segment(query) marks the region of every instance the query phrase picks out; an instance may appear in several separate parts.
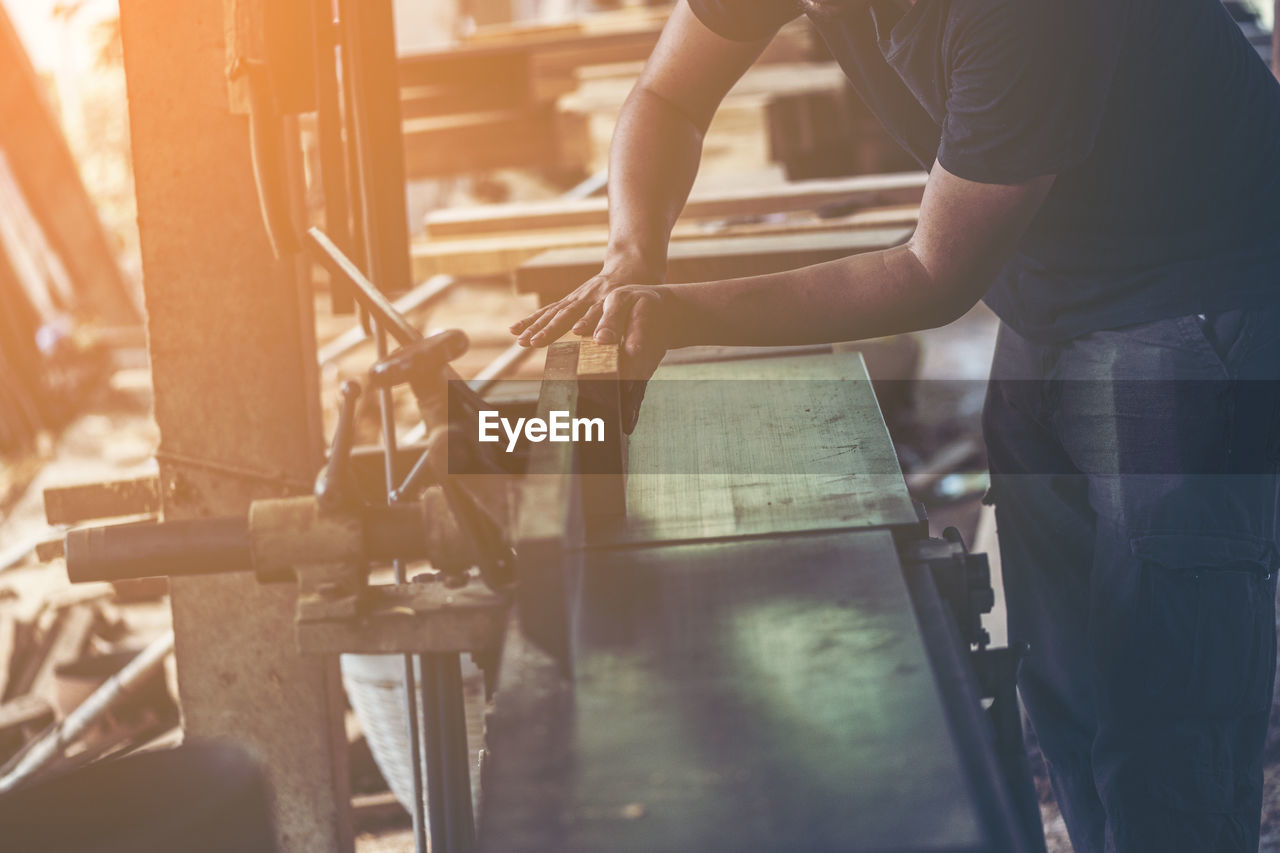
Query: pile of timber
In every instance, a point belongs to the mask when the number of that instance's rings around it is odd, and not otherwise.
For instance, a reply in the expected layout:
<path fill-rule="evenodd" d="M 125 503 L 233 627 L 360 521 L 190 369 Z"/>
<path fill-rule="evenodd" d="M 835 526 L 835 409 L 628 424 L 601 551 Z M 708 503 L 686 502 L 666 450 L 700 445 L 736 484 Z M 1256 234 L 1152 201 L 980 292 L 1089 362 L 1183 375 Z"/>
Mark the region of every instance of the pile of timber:
<path fill-rule="evenodd" d="M 849 83 L 843 77 L 834 85 L 809 91 L 780 92 L 769 99 L 765 108 L 770 160 L 782 165 L 789 180 L 800 180 L 880 173 L 917 168 L 918 164 L 885 130 Z"/>
<path fill-rule="evenodd" d="M 823 242 L 822 234 L 911 228 L 915 225 L 926 176 L 922 171 L 831 180 L 807 181 L 697 193 L 690 198 L 674 231 L 672 252 L 678 257 L 687 251 L 682 244 L 701 241 L 813 235 L 815 246 Z M 436 274 L 460 276 L 506 276 L 546 251 L 599 248 L 607 242 L 608 202 L 601 197 L 443 209 L 427 215 L 426 238 L 413 246 L 414 273 L 419 279 Z"/>
<path fill-rule="evenodd" d="M 567 173 L 584 170 L 591 155 L 586 112 L 557 105 L 558 99 L 578 89 L 580 71 L 586 67 L 640 62 L 650 56 L 669 11 L 660 8 L 592 14 L 570 23 L 530 26 L 494 26 L 481 29 L 455 47 L 402 56 L 399 66 L 407 177 L 416 179 L 504 168 L 545 168 Z M 761 60 L 768 62 L 794 62 L 813 59 L 818 48 L 808 24 L 798 21 L 784 28 Z"/>
<path fill-rule="evenodd" d="M 172 648 L 172 632 L 134 629 L 125 614 L 142 614 L 148 624 L 156 621 L 146 610 L 130 610 L 130 606 L 156 607 L 168 584 L 161 578 L 51 589 L 35 596 L 29 584 L 19 586 L 27 595 L 12 592 L 0 602 L 0 793 L 39 774 L 124 751 L 171 732 L 178 723 L 177 705 L 164 679 L 163 663 Z M 154 476 L 137 479 L 46 488 L 44 495 L 46 521 L 55 532 L 108 518 L 124 524 L 154 519 L 160 504 L 159 482 Z M 61 535 L 36 545 L 36 558 L 45 564 L 64 554 Z"/>
<path fill-rule="evenodd" d="M 117 692 L 110 678 L 123 670 L 138 656 L 141 646 L 119 611 L 109 602 L 110 588 L 93 588 L 52 595 L 24 616 L 17 615 L 10 601 L 0 611 L 0 790 L 6 790 L 24 765 L 41 772 L 99 758 L 137 745 L 173 728 L 177 722 L 177 708 L 166 687 L 162 668 L 157 661 L 125 690 Z M 67 721 L 78 724 L 73 732 Z"/>

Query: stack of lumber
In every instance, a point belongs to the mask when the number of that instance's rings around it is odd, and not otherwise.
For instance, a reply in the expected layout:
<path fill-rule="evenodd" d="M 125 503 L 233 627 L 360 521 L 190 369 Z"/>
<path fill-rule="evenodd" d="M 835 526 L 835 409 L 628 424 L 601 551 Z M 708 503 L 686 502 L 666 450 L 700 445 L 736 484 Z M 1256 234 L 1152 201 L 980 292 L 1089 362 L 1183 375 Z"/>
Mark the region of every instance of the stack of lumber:
<path fill-rule="evenodd" d="M 783 165 L 789 179 L 798 180 L 877 173 L 917 168 L 916 161 L 893 140 L 846 80 L 842 78 L 832 86 L 805 91 L 779 92 L 769 99 L 766 109 L 766 119 L 770 159 Z"/>
<path fill-rule="evenodd" d="M 914 226 L 925 180 L 925 173 L 913 172 L 831 180 L 794 182 L 696 193 L 691 197 L 672 236 L 676 244 L 715 238 L 750 238 L 908 228 Z M 545 251 L 599 247 L 607 243 L 608 201 L 600 197 L 445 209 L 431 213 L 426 219 L 426 238 L 414 246 L 414 271 L 417 278 L 438 274 L 461 276 L 495 276 L 508 274 Z"/>
<path fill-rule="evenodd" d="M 485 27 L 452 48 L 408 55 L 400 59 L 400 79 L 405 132 L 406 172 L 411 179 L 504 168 L 547 168 L 570 172 L 585 169 L 591 154 L 586 112 L 556 104 L 558 99 L 577 90 L 582 69 L 593 66 L 640 63 L 649 56 L 665 22 L 667 9 L 628 9 L 617 12 L 593 14 L 573 22 L 549 25 Z M 812 59 L 816 48 L 808 25 L 798 22 L 783 29 L 763 60 L 792 63 Z"/>

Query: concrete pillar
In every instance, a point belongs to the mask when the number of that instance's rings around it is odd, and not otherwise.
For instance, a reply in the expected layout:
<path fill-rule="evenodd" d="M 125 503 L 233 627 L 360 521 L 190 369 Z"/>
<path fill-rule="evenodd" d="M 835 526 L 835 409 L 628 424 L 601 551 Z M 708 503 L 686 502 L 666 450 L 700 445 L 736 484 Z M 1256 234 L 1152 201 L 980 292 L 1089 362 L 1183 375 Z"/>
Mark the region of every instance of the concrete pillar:
<path fill-rule="evenodd" d="M 247 119 L 228 112 L 222 0 L 120 0 L 155 405 L 165 517 L 169 519 L 243 513 L 252 499 L 306 491 L 322 459 L 312 300 L 294 262 L 274 260 L 261 223 L 251 169 Z M 228 738 L 243 746 L 264 764 L 272 790 L 281 853 L 352 850 L 353 846 L 337 660 L 298 655 L 293 634 L 294 589 L 291 584 L 264 586 L 248 575 L 174 579 L 171 584 L 179 682 L 187 736 Z"/>

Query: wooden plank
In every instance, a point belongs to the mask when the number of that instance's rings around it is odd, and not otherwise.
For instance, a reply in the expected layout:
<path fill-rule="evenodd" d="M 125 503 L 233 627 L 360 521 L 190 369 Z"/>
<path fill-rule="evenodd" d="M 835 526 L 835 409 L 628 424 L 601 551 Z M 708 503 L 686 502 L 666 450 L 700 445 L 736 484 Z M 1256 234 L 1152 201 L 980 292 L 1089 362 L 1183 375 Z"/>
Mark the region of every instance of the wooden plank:
<path fill-rule="evenodd" d="M 923 171 L 847 178 L 791 182 L 769 187 L 750 186 L 695 194 L 690 198 L 681 215 L 685 219 L 734 218 L 817 208 L 836 203 L 872 207 L 919 204 L 928 175 Z M 525 230 L 608 226 L 608 202 L 606 198 L 513 203 L 433 211 L 426 218 L 426 231 L 429 238 L 461 237 L 500 232 L 516 232 Z"/>
<path fill-rule="evenodd" d="M 43 494 L 46 519 L 50 525 L 75 524 L 87 521 L 117 517 L 158 513 L 161 507 L 159 477 L 151 476 L 125 480 L 46 488 Z"/>
<path fill-rule="evenodd" d="M 456 46 L 402 56 L 399 61 L 399 77 L 407 116 L 419 117 L 499 109 L 529 108 L 546 104 L 577 88 L 577 73 L 585 67 L 642 61 L 648 59 L 665 23 L 666 13 L 641 16 L 628 12 L 617 15 L 601 12 L 568 24 L 482 28 Z M 763 54 L 760 61 L 778 64 L 814 59 L 814 35 L 807 25 L 796 23 L 785 28 Z"/>
<path fill-rule="evenodd" d="M 36 670 L 27 692 L 43 699 L 52 704 L 54 700 L 56 670 L 60 666 L 78 660 L 85 650 L 96 621 L 96 611 L 92 606 L 80 605 L 67 608 L 64 616 L 55 623 L 55 632 L 47 651 Z"/>
<path fill-rule="evenodd" d="M 422 117 L 500 109 L 528 109 L 553 106 L 554 99 L 577 88 L 575 69 L 588 64 L 647 59 L 662 27 L 652 23 L 642 29 L 622 32 L 548 34 L 505 43 L 465 43 L 443 50 L 426 52 L 400 57 L 398 74 L 407 116 Z"/>
<path fill-rule="evenodd" d="M 603 442 L 581 443 L 578 448 L 584 514 L 588 529 L 602 522 L 623 518 L 626 514 L 626 472 L 628 437 L 623 430 L 622 393 L 619 346 L 599 344 L 588 338 L 580 340 L 577 368 L 579 401 L 577 416 L 603 420 Z"/>
<path fill-rule="evenodd" d="M 41 697 L 27 694 L 0 704 L 0 738 L 31 726 L 41 725 L 53 721 L 54 711 L 50 702 Z"/>
<path fill-rule="evenodd" d="M 5 696 L 10 679 L 19 637 L 17 619 L 10 613 L 0 611 L 0 700 Z"/>
<path fill-rule="evenodd" d="M 46 658 L 60 635 L 61 629 L 70 611 L 65 609 L 54 613 L 45 631 L 40 631 L 41 614 L 37 614 L 32 620 L 18 627 L 22 635 L 18 644 L 22 650 L 21 654 L 14 662 L 17 666 L 13 667 L 4 697 L 11 699 L 31 693 L 33 686 Z"/>
<path fill-rule="evenodd" d="M 582 503 L 576 468 L 577 459 L 574 444 L 544 442 L 532 445 L 525 477 L 521 483 L 516 517 L 517 609 L 527 637 L 559 661 L 567 662 L 569 653 L 567 636 L 569 581 L 580 556 L 576 547 L 582 537 Z M 546 419 L 551 411 L 576 411 L 578 407 L 577 364 L 580 350 L 575 340 L 553 343 L 548 349 L 536 416 Z"/>
<path fill-rule="evenodd" d="M 586 118 L 583 114 L 558 111 L 553 104 L 525 109 L 414 119 L 404 122 L 404 144 L 406 176 L 413 179 L 506 168 L 585 169 L 590 159 L 590 139 Z"/>
<path fill-rule="evenodd" d="M 6 118 L 0 125 L 0 144 L 27 201 L 52 248 L 60 258 L 84 303 L 79 308 L 103 322 L 121 325 L 136 325 L 142 317 L 127 285 L 110 240 L 102 226 L 95 207 L 81 179 L 78 166 L 44 94 L 44 85 L 37 75 L 7 14 L 0 8 L 0 114 Z"/>
<path fill-rule="evenodd" d="M 854 352 L 661 366 L 649 384 L 638 424 L 630 438 L 626 520 L 612 529 L 596 528 L 590 540 L 595 545 L 785 534 L 817 530 L 915 526 L 917 516 L 861 357 Z"/>
<path fill-rule="evenodd" d="M 404 807 L 391 791 L 369 794 L 360 794 L 353 796 L 351 806 L 353 822 L 358 832 L 382 824 L 393 821 L 404 821 L 408 816 Z"/>
<path fill-rule="evenodd" d="M 461 38 L 461 43 L 469 45 L 516 45 L 549 38 L 582 36 L 587 34 L 633 30 L 662 25 L 671 12 L 668 4 L 643 7 L 630 7 L 609 11 L 596 11 L 567 20 L 533 21 L 525 20 L 481 25 Z"/>
<path fill-rule="evenodd" d="M 669 244 L 667 283 L 712 281 L 784 271 L 866 252 L 884 249 L 903 243 L 911 234 L 911 229 L 872 229 L 858 231 L 679 241 Z M 516 292 L 536 293 L 543 304 L 559 298 L 601 270 L 604 253 L 603 246 L 549 251 L 522 265 L 515 273 Z"/>
<path fill-rule="evenodd" d="M 465 277 L 493 277 L 509 275 L 522 264 L 544 252 L 555 249 L 603 246 L 608 243 L 608 229 L 599 227 L 558 230 L 550 229 L 416 243 L 412 250 L 415 277 L 422 279 L 437 275 Z M 915 228 L 920 210 L 915 204 L 883 208 L 875 208 L 850 215 L 830 218 L 792 217 L 784 220 L 741 223 L 733 222 L 716 227 L 688 221 L 677 222 L 671 237 L 673 241 L 782 234 L 798 234 L 894 227 Z"/>
<path fill-rule="evenodd" d="M 513 56 L 545 61 L 548 68 L 571 69 L 584 65 L 647 59 L 661 32 L 663 22 L 650 22 L 634 28 L 591 33 L 546 31 L 507 41 L 484 41 L 465 42 L 443 49 L 418 52 L 399 57 L 399 78 L 404 85 L 415 85 L 424 80 L 462 80 L 460 73 L 475 67 L 472 61 L 478 59 L 499 63 Z"/>
<path fill-rule="evenodd" d="M 447 62 L 422 62 L 413 64 L 407 59 L 400 62 L 399 77 L 403 116 L 407 119 L 498 110 L 512 110 L 531 107 L 535 102 L 529 55 L 522 53 L 511 53 L 506 55 L 486 56 L 457 55 Z"/>
<path fill-rule="evenodd" d="M 770 160 L 784 164 L 787 176 L 793 180 L 814 179 L 915 168 L 920 161 L 907 152 L 891 137 L 846 80 L 838 86 L 823 90 L 781 92 L 768 98 L 765 109 L 765 122 L 768 138 Z"/>

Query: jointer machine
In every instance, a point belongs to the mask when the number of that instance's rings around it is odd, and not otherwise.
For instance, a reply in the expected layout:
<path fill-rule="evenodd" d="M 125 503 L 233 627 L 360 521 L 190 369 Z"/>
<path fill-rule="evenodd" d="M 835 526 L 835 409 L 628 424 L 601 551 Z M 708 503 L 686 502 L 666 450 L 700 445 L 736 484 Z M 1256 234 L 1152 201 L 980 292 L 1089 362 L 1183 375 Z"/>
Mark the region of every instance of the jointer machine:
<path fill-rule="evenodd" d="M 953 531 L 935 540 L 910 497 L 860 356 L 819 348 L 796 351 L 691 350 L 671 354 L 650 383 L 636 431 L 623 434 L 617 350 L 581 340 L 553 344 L 536 401 L 485 399 L 448 366 L 468 345 L 459 331 L 425 337 L 386 300 L 409 285 L 400 120 L 390 3 L 295 0 L 289 4 L 227 3 L 231 10 L 283 10 L 263 27 L 227 26 L 231 98 L 248 113 L 261 211 L 273 246 L 283 255 L 306 251 L 331 274 L 335 302 L 355 300 L 367 316 L 379 355 L 364 384 L 381 404 L 384 448 L 372 486 L 352 451 L 361 387 L 346 385 L 329 457 L 310 495 L 256 501 L 246 515 L 73 530 L 64 549 L 73 581 L 244 571 L 266 584 L 295 584 L 297 648 L 308 654 L 372 653 L 404 656 L 416 847 L 451 853 L 718 851 L 894 851 L 898 853 L 1019 853 L 1044 849 L 1037 801 L 1029 781 L 1013 679 L 1017 651 L 991 648 L 981 620 L 993 601 L 985 556 L 970 554 Z M 292 221 L 282 118 L 310 110 L 317 116 L 326 229 L 300 233 Z M 604 420 L 602 442 L 524 442 L 516 454 L 477 439 L 478 412 L 548 418 L 553 411 Z M 478 802 L 474 799 L 459 654 L 469 654 L 483 671 L 488 700 Z M 416 397 L 426 442 L 396 447 L 391 393 L 406 384 Z"/>
<path fill-rule="evenodd" d="M 421 660 L 423 801 L 434 851 L 1031 851 L 1043 848 L 1037 802 L 1029 781 L 1014 687 L 1015 651 L 990 648 L 981 619 L 994 600 L 985 555 L 970 554 L 953 530 L 936 540 L 910 498 L 860 355 L 821 348 L 785 352 L 696 350 L 674 353 L 653 377 L 635 434 L 621 432 L 618 350 L 583 340 L 551 346 L 535 414 L 557 411 L 603 418 L 603 442 L 526 443 L 516 455 L 475 439 L 479 410 L 528 415 L 477 396 L 448 366 L 468 345 L 458 330 L 423 338 L 319 231 L 306 238 L 320 260 L 351 283 L 359 301 L 401 345 L 372 366 L 366 384 L 381 390 L 408 384 L 429 432 L 409 463 L 386 457 L 403 477 L 388 498 L 365 494 L 349 463 L 359 387 L 348 382 L 329 456 L 311 495 L 254 502 L 247 516 L 85 528 L 67 534 L 67 567 L 74 582 L 244 570 L 265 583 L 297 584 L 296 643 L 305 654 L 398 653 Z M 484 672 L 488 697 L 478 812 L 473 805 L 458 653 L 469 653 Z M 371 583 L 371 570 L 393 564 L 398 583 Z"/>

